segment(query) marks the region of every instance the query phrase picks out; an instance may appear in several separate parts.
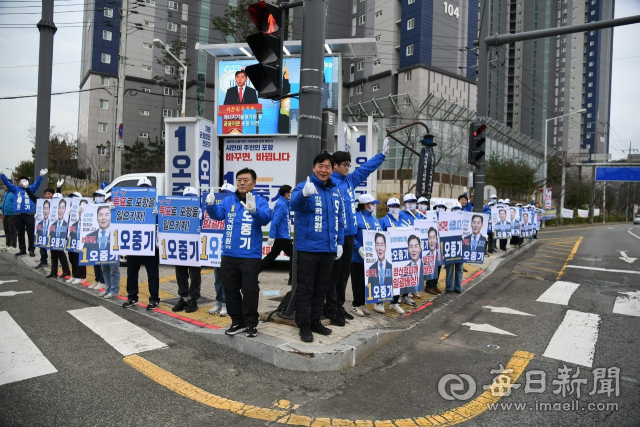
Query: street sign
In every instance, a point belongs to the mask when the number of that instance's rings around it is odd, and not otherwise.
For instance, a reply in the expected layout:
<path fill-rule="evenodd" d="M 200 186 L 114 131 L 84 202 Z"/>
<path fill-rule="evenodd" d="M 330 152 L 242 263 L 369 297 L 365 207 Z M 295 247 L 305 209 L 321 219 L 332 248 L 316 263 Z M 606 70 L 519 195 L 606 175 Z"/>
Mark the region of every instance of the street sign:
<path fill-rule="evenodd" d="M 120 139 L 123 139 L 123 124 L 121 123 L 118 128 L 118 134 Z"/>
<path fill-rule="evenodd" d="M 552 205 L 552 190 L 551 188 L 547 188 L 546 190 L 546 194 L 544 196 L 544 208 L 546 209 L 550 209 Z"/>
<path fill-rule="evenodd" d="M 596 167 L 596 181 L 625 182 L 640 182 L 640 167 Z"/>
<path fill-rule="evenodd" d="M 108 185 L 108 182 L 107 181 L 103 181 L 100 185 L 100 188 L 104 190 Z"/>

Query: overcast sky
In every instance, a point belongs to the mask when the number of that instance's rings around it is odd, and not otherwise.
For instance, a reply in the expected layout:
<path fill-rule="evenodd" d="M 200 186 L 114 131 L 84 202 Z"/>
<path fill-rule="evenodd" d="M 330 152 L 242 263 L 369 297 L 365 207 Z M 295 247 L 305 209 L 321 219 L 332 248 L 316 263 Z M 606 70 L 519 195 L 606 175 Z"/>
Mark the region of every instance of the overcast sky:
<path fill-rule="evenodd" d="M 37 84 L 39 33 L 35 25 L 40 18 L 37 0 L 13 2 L 1 0 L 0 8 L 0 97 L 37 94 Z M 628 150 L 631 139 L 634 148 L 640 149 L 640 139 L 637 135 L 639 118 L 640 84 L 637 71 L 640 67 L 640 24 L 616 28 L 614 32 L 611 128 L 610 149 L 615 159 L 623 156 L 622 149 Z M 80 75 L 82 0 L 56 0 L 54 21 L 59 28 L 54 39 L 53 75 L 52 92 L 60 92 L 78 90 Z M 0 100 L 0 168 L 12 169 L 22 160 L 29 160 L 31 147 L 27 129 L 36 122 L 36 98 L 27 98 L 16 100 Z M 78 94 L 52 96 L 51 124 L 60 132 L 77 134 Z M 615 18 L 640 14 L 640 0 L 617 0 Z M 14 27 L 18 24 L 32 24 L 19 29 Z"/>

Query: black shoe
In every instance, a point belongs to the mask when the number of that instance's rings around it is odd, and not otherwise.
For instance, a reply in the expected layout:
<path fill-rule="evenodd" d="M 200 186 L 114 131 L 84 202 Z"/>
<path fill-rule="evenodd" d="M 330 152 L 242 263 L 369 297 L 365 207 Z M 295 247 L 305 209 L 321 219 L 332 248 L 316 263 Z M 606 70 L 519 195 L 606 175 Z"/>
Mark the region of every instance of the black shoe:
<path fill-rule="evenodd" d="M 29 254 L 30 257 L 35 257 L 35 253 L 34 251 L 30 251 Z"/>
<path fill-rule="evenodd" d="M 455 293 L 462 294 L 462 290 L 454 290 Z"/>
<path fill-rule="evenodd" d="M 257 328 L 255 327 L 248 327 L 246 330 L 246 336 L 249 337 L 256 337 L 257 335 Z"/>
<path fill-rule="evenodd" d="M 344 327 L 346 323 L 342 317 L 337 310 L 330 310 L 326 308 L 326 305 L 323 309 L 324 316 L 329 319 L 331 324 L 336 326 L 343 327 Z"/>
<path fill-rule="evenodd" d="M 310 328 L 312 332 L 315 332 L 326 336 L 331 334 L 332 330 L 326 327 L 318 320 L 317 321 L 313 321 L 311 322 L 311 326 Z"/>
<path fill-rule="evenodd" d="M 247 331 L 248 328 L 244 325 L 240 324 L 235 324 L 237 325 L 232 325 L 229 329 L 225 331 L 225 335 L 233 336 L 240 333 Z"/>
<path fill-rule="evenodd" d="M 452 293 L 455 291 L 449 290 L 444 291 L 447 293 Z"/>
<path fill-rule="evenodd" d="M 155 301 L 153 302 L 149 302 L 146 308 L 146 310 L 150 310 L 155 309 L 159 307 L 159 301 Z"/>
<path fill-rule="evenodd" d="M 197 300 L 193 299 L 190 299 L 187 303 L 188 305 L 185 311 L 186 313 L 190 313 L 194 312 L 198 310 Z"/>
<path fill-rule="evenodd" d="M 39 269 L 43 267 L 48 266 L 48 264 L 46 263 L 42 263 L 42 262 L 38 264 L 38 265 L 33 268 L 38 269 Z"/>
<path fill-rule="evenodd" d="M 49 274 L 44 277 L 49 278 L 57 278 L 58 276 L 57 277 L 57 272 L 50 272 Z"/>
<path fill-rule="evenodd" d="M 313 342 L 313 335 L 311 331 L 311 327 L 310 323 L 305 323 L 299 326 L 300 329 L 299 333 L 302 341 L 305 342 Z"/>
<path fill-rule="evenodd" d="M 125 303 L 122 304 L 123 309 L 124 308 L 128 308 L 133 307 L 138 305 L 138 301 L 136 301 L 128 299 Z"/>
<path fill-rule="evenodd" d="M 172 309 L 173 312 L 179 312 L 185 310 L 186 307 L 187 309 L 188 303 L 182 298 L 180 298 L 180 300 L 178 302 Z"/>
<path fill-rule="evenodd" d="M 19 253 L 15 254 L 16 257 L 19 256 L 27 255 L 27 252 L 25 251 L 20 251 Z"/>
<path fill-rule="evenodd" d="M 68 277 L 72 277 L 72 273 L 69 271 L 65 272 L 63 272 L 61 277 L 65 278 Z"/>
<path fill-rule="evenodd" d="M 342 318 L 348 320 L 354 320 L 354 317 L 345 310 L 343 306 L 339 305 L 338 307 L 338 311 Z"/>

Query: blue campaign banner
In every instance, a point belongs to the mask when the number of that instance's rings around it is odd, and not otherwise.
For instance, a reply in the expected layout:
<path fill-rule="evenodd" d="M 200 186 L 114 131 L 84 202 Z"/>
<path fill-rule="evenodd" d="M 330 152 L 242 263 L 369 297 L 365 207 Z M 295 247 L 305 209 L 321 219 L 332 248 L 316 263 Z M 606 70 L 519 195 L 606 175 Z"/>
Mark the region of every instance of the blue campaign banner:
<path fill-rule="evenodd" d="M 201 250 L 200 259 L 200 266 L 205 267 L 220 267 L 222 251 L 222 245 L 225 228 L 225 221 L 220 221 L 210 218 L 206 211 L 205 205 L 205 201 L 207 193 L 202 195 L 201 205 L 203 208 L 203 217 L 200 235 Z M 224 198 L 231 196 L 229 193 L 215 193 L 215 204 L 221 203 Z"/>
<path fill-rule="evenodd" d="M 440 263 L 439 238 L 438 233 L 438 224 L 437 220 L 416 220 L 414 223 L 414 227 L 420 238 L 422 243 L 422 259 L 424 278 L 426 280 L 431 280 L 437 277 L 437 268 Z"/>
<path fill-rule="evenodd" d="M 366 256 L 363 262 L 366 287 L 365 292 L 366 304 L 375 304 L 393 301 L 393 267 L 390 261 L 391 257 L 391 249 L 388 243 L 389 237 L 389 232 L 370 230 L 363 230 L 363 246 Z"/>
<path fill-rule="evenodd" d="M 404 228 L 388 229 L 390 237 L 389 244 L 391 252 L 391 261 L 393 268 L 393 295 L 399 295 L 410 293 L 414 293 L 424 289 L 424 271 L 422 261 L 422 243 L 418 234 L 414 229 Z"/>
<path fill-rule="evenodd" d="M 464 226 L 464 212 L 441 212 L 439 215 L 439 231 L 440 237 L 441 259 L 441 265 L 453 264 L 463 262 L 463 250 L 462 246 L 463 242 L 462 237 Z"/>
<path fill-rule="evenodd" d="M 640 182 L 640 167 L 596 167 L 596 181 L 625 182 Z"/>
<path fill-rule="evenodd" d="M 200 252 L 199 248 L 200 238 L 200 202 L 199 197 L 173 196 L 158 196 L 158 237 L 160 253 L 160 264 L 200 267 Z"/>
<path fill-rule="evenodd" d="M 121 255 L 154 256 L 156 239 L 156 216 L 153 212 L 157 199 L 157 189 L 153 187 L 136 187 L 132 188 L 116 187 L 112 189 L 112 201 L 115 206 L 111 213 L 111 226 L 115 244 L 114 249 Z"/>

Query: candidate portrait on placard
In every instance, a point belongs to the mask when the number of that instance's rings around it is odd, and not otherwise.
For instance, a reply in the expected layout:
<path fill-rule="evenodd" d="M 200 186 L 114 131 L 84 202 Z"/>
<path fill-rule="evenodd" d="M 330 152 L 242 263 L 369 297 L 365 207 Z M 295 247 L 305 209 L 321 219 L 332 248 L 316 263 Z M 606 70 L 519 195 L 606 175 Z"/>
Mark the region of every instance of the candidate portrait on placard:
<path fill-rule="evenodd" d="M 464 235 L 463 238 L 463 254 L 465 262 L 472 262 L 483 263 L 486 250 L 488 227 L 487 221 L 488 217 L 487 215 L 476 213 L 468 212 L 464 214 L 470 218 L 470 234 Z"/>
<path fill-rule="evenodd" d="M 511 222 L 512 230 L 511 229 L 512 236 L 519 236 L 521 228 L 520 213 L 520 208 L 511 206 L 509 209 L 509 221 Z"/>
<path fill-rule="evenodd" d="M 509 220 L 509 207 L 498 207 L 492 208 L 492 219 L 494 216 L 494 212 L 497 213 L 497 221 L 493 225 L 493 230 L 495 237 L 500 238 L 506 238 L 511 237 L 511 230 L 512 228 L 511 223 Z"/>
<path fill-rule="evenodd" d="M 408 252 L 410 260 L 406 267 L 412 267 L 416 266 L 418 267 L 416 272 L 410 272 L 405 275 L 407 277 L 415 276 L 417 272 L 418 281 L 415 286 L 411 288 L 404 288 L 408 292 L 417 292 L 420 284 L 424 285 L 424 276 L 422 260 L 422 245 L 421 241 L 419 237 L 415 235 L 410 235 L 407 242 L 408 246 Z"/>
<path fill-rule="evenodd" d="M 98 258 L 102 260 L 104 251 L 107 251 L 107 258 L 110 250 L 110 237 L 111 215 L 111 211 L 109 205 L 99 205 L 96 212 L 97 218 L 98 229 L 88 234 L 84 239 L 84 247 L 87 251 L 87 253 L 91 253 L 94 251 L 99 251 L 100 255 Z"/>
<path fill-rule="evenodd" d="M 374 248 L 376 257 L 376 261 L 368 268 L 367 282 L 372 284 L 372 286 L 383 285 L 392 285 L 393 279 L 392 264 L 387 259 L 387 247 L 386 236 L 382 233 L 376 233 L 374 239 Z"/>
<path fill-rule="evenodd" d="M 525 237 L 531 237 L 534 230 L 533 220 L 533 216 L 534 214 L 528 210 L 523 210 L 522 215 L 522 236 Z"/>
<path fill-rule="evenodd" d="M 36 244 L 39 246 L 45 246 L 47 243 L 49 232 L 49 227 L 50 221 L 49 217 L 51 204 L 49 200 L 43 200 L 41 199 L 36 202 L 42 205 L 41 215 L 36 215 L 36 220 L 41 220 L 36 223 Z"/>

